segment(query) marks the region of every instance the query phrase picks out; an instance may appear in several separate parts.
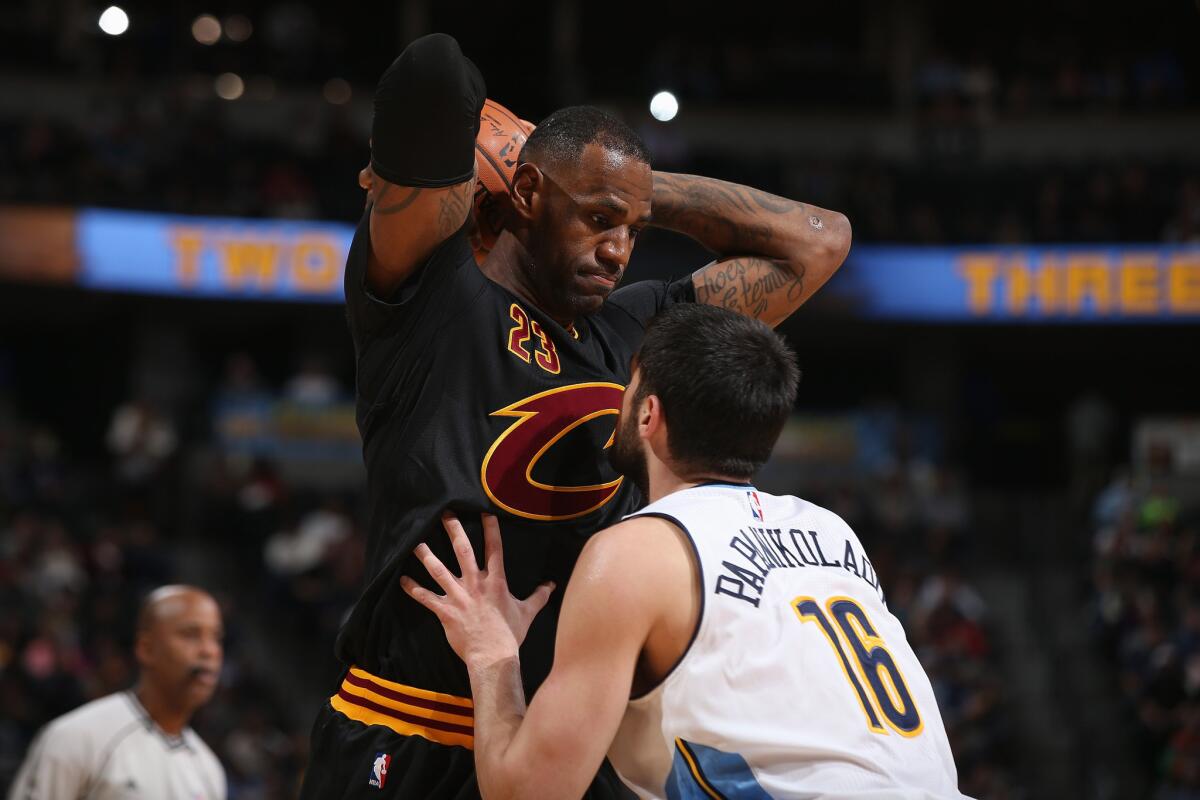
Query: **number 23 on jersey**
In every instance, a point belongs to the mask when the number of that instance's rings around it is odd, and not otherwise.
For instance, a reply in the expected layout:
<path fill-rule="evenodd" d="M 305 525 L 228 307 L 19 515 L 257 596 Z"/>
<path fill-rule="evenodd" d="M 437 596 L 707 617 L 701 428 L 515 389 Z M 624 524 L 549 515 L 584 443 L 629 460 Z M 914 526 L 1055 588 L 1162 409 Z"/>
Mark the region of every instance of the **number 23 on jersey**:
<path fill-rule="evenodd" d="M 510 318 L 517 324 L 509 331 L 507 347 L 509 351 L 528 363 L 532 360 L 543 370 L 556 376 L 561 370 L 559 358 L 553 342 L 547 335 L 536 320 L 532 320 L 526 312 L 518 305 L 514 303 L 510 307 Z M 529 344 L 532 337 L 536 337 L 540 342 L 532 352 Z"/>

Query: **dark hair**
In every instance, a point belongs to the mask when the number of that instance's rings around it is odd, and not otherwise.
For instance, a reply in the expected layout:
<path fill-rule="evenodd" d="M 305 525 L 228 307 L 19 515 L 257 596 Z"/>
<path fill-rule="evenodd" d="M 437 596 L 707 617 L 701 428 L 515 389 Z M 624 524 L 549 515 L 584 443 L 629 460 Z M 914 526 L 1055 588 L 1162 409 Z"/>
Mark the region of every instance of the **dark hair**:
<path fill-rule="evenodd" d="M 541 121 L 529 136 L 518 158 L 518 162 L 549 160 L 556 162 L 577 161 L 584 148 L 593 142 L 627 157 L 649 164 L 650 158 L 645 145 L 636 132 L 621 120 L 593 106 L 571 106 L 557 110 Z"/>
<path fill-rule="evenodd" d="M 634 398 L 634 408 L 651 393 L 659 398 L 668 428 L 668 447 L 673 458 L 688 472 L 748 479 L 765 463 L 793 406 L 800 374 L 792 349 L 763 322 L 717 307 L 692 303 L 670 306 L 651 321 L 637 358 L 640 384 Z"/>

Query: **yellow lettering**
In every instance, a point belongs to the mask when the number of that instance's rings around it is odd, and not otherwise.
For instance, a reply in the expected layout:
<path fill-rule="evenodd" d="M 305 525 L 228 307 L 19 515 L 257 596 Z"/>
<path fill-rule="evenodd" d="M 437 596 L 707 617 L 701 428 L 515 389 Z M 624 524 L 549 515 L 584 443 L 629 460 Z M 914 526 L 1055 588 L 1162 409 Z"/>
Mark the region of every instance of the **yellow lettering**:
<path fill-rule="evenodd" d="M 973 314 L 982 315 L 992 311 L 994 300 L 993 284 L 999 272 L 998 257 L 991 255 L 975 255 L 971 256 L 963 256 L 958 270 L 967 284 L 967 302 L 969 309 Z"/>
<path fill-rule="evenodd" d="M 1130 254 L 1123 257 L 1120 262 L 1118 286 L 1119 306 L 1123 312 L 1134 314 L 1153 314 L 1159 311 L 1161 301 L 1159 283 L 1158 257 L 1151 253 Z"/>
<path fill-rule="evenodd" d="M 176 273 L 181 284 L 186 287 L 193 287 L 199 282 L 200 274 L 199 258 L 203 247 L 202 233 L 197 229 L 177 228 L 171 227 L 169 235 L 171 244 L 176 254 Z"/>
<path fill-rule="evenodd" d="M 1052 313 L 1058 309 L 1061 295 L 1060 287 L 1062 275 L 1060 267 L 1052 257 L 1046 257 L 1042 264 L 1035 270 L 1029 269 L 1022 256 L 1012 258 L 1005 271 L 1007 281 L 1006 290 L 1006 305 L 1013 314 L 1023 314 L 1031 311 L 1031 302 L 1036 298 L 1041 312 Z"/>
<path fill-rule="evenodd" d="M 298 239 L 294 245 L 292 263 L 294 277 L 297 288 L 306 292 L 324 292 L 332 287 L 337 273 L 337 258 L 336 249 L 328 237 L 309 236 Z"/>
<path fill-rule="evenodd" d="M 1069 313 L 1076 313 L 1083 309 L 1085 299 L 1090 297 L 1096 312 L 1103 314 L 1108 312 L 1112 303 L 1109 263 L 1103 256 L 1084 254 L 1068 256 L 1066 271 L 1066 308 Z"/>
<path fill-rule="evenodd" d="M 228 286 L 235 289 L 242 288 L 253 282 L 261 289 L 269 289 L 275 281 L 279 247 L 278 243 L 267 241 L 239 240 L 226 240 L 220 245 L 224 260 L 224 276 Z"/>
<path fill-rule="evenodd" d="M 1200 313 L 1200 255 L 1188 254 L 1181 254 L 1173 257 L 1168 270 L 1168 306 L 1173 313 Z"/>

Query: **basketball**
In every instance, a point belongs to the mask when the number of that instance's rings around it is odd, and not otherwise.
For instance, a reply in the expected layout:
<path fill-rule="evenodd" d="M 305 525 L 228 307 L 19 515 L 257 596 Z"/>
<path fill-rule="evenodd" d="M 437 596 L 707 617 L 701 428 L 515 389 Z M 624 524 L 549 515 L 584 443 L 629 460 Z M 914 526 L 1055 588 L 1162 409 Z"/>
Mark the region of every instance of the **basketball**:
<path fill-rule="evenodd" d="M 478 175 L 474 198 L 474 209 L 478 235 L 473 239 L 476 261 L 481 262 L 491 250 L 504 227 L 509 192 L 519 153 L 535 125 L 520 118 L 499 103 L 489 99 L 485 103 L 481 115 L 480 129 L 476 139 L 476 160 Z"/>

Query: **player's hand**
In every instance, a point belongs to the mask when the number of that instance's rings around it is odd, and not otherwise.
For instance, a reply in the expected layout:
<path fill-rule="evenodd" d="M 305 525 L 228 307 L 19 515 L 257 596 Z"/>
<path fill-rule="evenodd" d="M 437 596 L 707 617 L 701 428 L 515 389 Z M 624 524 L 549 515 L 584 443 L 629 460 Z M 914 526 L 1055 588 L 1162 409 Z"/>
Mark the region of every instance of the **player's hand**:
<path fill-rule="evenodd" d="M 408 595 L 434 613 L 443 625 L 450 645 L 469 667 L 491 665 L 508 658 L 516 657 L 533 619 L 546 604 L 555 585 L 551 582 L 541 584 L 527 600 L 518 600 L 510 594 L 505 576 L 501 538 L 497 518 L 489 514 L 482 515 L 485 546 L 485 569 L 478 568 L 473 548 L 458 518 L 448 513 L 443 516 L 443 524 L 452 544 L 462 576 L 457 578 L 424 543 L 418 546 L 415 554 L 445 594 L 439 595 L 426 589 L 407 576 L 401 578 L 401 586 Z"/>

